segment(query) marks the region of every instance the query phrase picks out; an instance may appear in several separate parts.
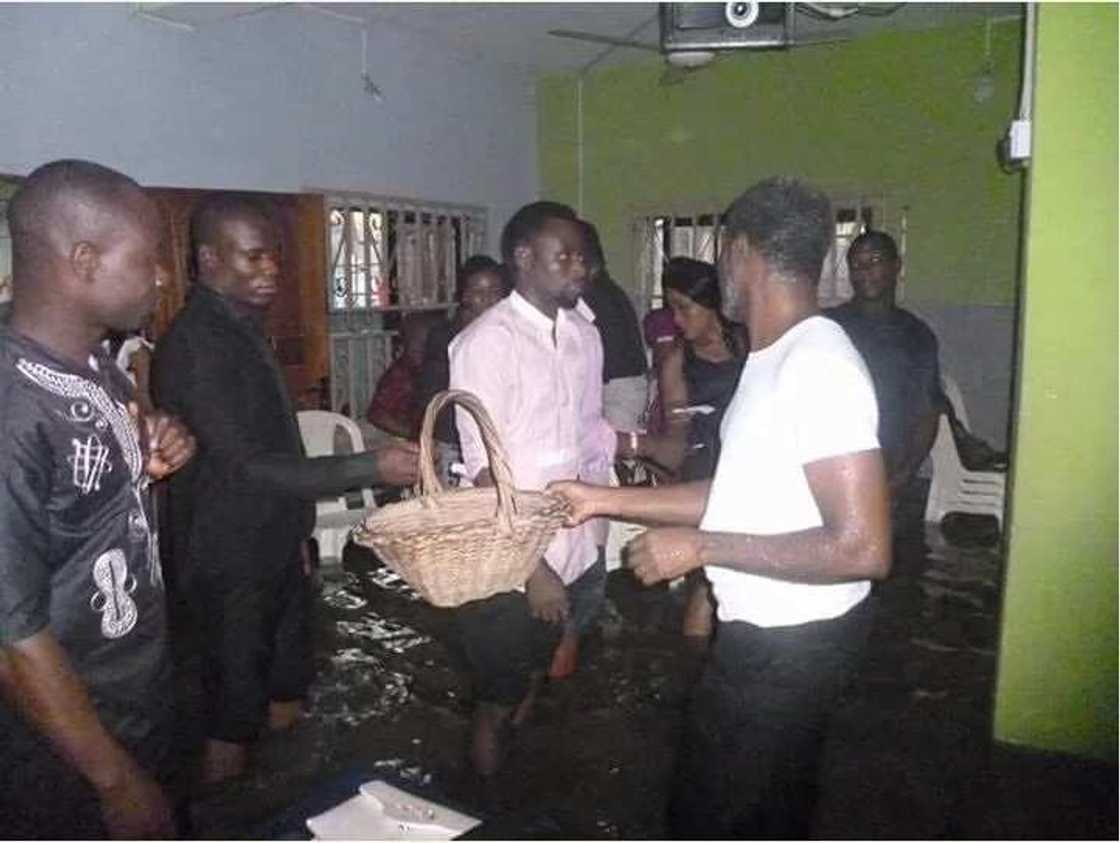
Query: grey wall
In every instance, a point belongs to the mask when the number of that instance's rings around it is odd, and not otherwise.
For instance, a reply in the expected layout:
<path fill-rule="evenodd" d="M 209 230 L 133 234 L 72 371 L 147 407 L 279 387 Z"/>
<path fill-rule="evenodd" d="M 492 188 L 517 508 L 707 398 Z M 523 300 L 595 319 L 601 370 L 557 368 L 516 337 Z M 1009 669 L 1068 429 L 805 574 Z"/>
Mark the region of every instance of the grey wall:
<path fill-rule="evenodd" d="M 361 38 L 355 26 L 294 7 L 201 26 L 197 33 L 183 32 L 130 16 L 131 4 L 0 4 L 0 173 L 25 174 L 44 161 L 63 156 L 85 157 L 122 169 L 143 183 L 170 186 L 296 191 L 311 189 L 352 190 L 483 205 L 489 209 L 489 237 L 495 252 L 500 228 L 513 209 L 538 195 L 535 86 L 526 72 L 452 53 L 412 32 L 376 25 L 369 27 L 368 66 L 385 95 L 381 104 L 361 92 Z M 942 367 L 959 382 L 977 433 L 999 448 L 1006 445 L 1014 323 L 1012 308 L 905 304 L 928 320 L 940 339 Z"/>
<path fill-rule="evenodd" d="M 298 191 L 311 188 L 361 191 L 482 205 L 490 209 L 489 237 L 496 247 L 498 230 L 514 209 L 537 196 L 535 96 L 532 79 L 521 71 L 456 56 L 416 35 L 378 25 L 369 29 L 368 69 L 385 94 L 381 104 L 362 92 L 360 33 L 353 25 L 294 7 L 203 26 L 193 34 L 129 16 L 132 4 L 57 5 L 0 3 L 0 172 L 22 175 L 47 160 L 67 156 L 89 158 L 121 169 L 147 185 Z"/>
<path fill-rule="evenodd" d="M 1006 450 L 1012 385 L 1012 363 L 1014 347 L 1015 311 L 1013 307 L 993 306 L 941 306 L 925 303 L 920 305 L 903 302 L 903 306 L 922 317 L 936 334 L 939 342 L 939 355 L 942 371 L 956 380 L 964 399 L 972 431 L 998 449 Z"/>

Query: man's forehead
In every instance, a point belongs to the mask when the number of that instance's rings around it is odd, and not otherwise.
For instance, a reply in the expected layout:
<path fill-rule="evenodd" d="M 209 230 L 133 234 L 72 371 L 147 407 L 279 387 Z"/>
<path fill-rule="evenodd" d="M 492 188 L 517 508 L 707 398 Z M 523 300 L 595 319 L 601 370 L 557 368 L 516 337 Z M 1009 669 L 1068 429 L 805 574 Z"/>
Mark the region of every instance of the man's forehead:
<path fill-rule="evenodd" d="M 851 246 L 848 251 L 849 258 L 856 254 L 865 254 L 893 258 L 894 254 L 892 250 L 884 244 L 880 244 L 869 242 L 865 242 Z"/>
<path fill-rule="evenodd" d="M 582 231 L 575 221 L 554 217 L 547 220 L 538 232 L 538 237 L 549 237 L 575 242 L 582 246 L 584 241 Z"/>
<path fill-rule="evenodd" d="M 219 223 L 218 229 L 222 237 L 239 241 L 274 242 L 279 238 L 279 232 L 273 221 L 264 216 L 246 213 L 230 215 L 222 219 Z"/>

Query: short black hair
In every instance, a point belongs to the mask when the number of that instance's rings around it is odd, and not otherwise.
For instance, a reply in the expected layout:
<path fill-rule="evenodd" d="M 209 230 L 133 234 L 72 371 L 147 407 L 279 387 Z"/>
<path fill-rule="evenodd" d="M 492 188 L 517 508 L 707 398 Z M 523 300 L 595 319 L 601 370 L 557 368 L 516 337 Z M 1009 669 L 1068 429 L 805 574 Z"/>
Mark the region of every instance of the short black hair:
<path fill-rule="evenodd" d="M 190 277 L 195 280 L 200 280 L 198 253 L 202 245 L 217 246 L 220 236 L 220 230 L 223 223 L 232 219 L 252 219 L 261 220 L 271 225 L 275 224 L 274 218 L 267 206 L 261 201 L 245 194 L 233 192 L 215 192 L 205 196 L 196 204 L 191 214 L 189 226 L 190 250 L 188 265 Z"/>
<path fill-rule="evenodd" d="M 516 248 L 528 242 L 551 220 L 558 219 L 578 222 L 578 218 L 574 210 L 569 205 L 547 200 L 542 200 L 524 206 L 517 211 L 506 224 L 501 235 L 501 252 L 504 263 L 512 267 L 514 263 L 514 252 Z"/>
<path fill-rule="evenodd" d="M 198 248 L 202 245 L 216 246 L 220 235 L 220 226 L 229 219 L 259 219 L 271 224 L 275 222 L 272 214 L 265 204 L 258 199 L 244 194 L 232 192 L 218 192 L 206 195 L 193 209 L 190 220 L 190 242 L 192 255 L 197 253 Z"/>
<path fill-rule="evenodd" d="M 750 246 L 760 252 L 772 269 L 804 283 L 816 285 L 819 280 L 824 260 L 833 241 L 834 231 L 830 202 L 824 192 L 790 177 L 773 177 L 754 184 L 731 204 L 725 214 L 725 234 L 728 242 L 744 234 Z"/>
<path fill-rule="evenodd" d="M 876 230 L 868 230 L 856 237 L 850 245 L 847 251 L 848 257 L 858 249 L 870 249 L 876 252 L 884 254 L 889 260 L 896 260 L 900 257 L 897 245 L 892 236 L 885 232 Z"/>
<path fill-rule="evenodd" d="M 665 290 L 673 290 L 706 308 L 720 312 L 721 296 L 716 267 L 710 263 L 684 256 L 678 256 L 670 259 L 664 266 L 662 276 L 662 285 Z"/>
<path fill-rule="evenodd" d="M 585 234 L 586 262 L 589 267 L 596 266 L 601 270 L 605 269 L 606 261 L 599 234 L 596 226 L 585 220 L 580 221 Z"/>
<path fill-rule="evenodd" d="M 62 215 L 66 203 L 82 204 L 103 209 L 120 208 L 129 193 L 139 194 L 142 189 L 135 181 L 122 173 L 97 163 L 78 159 L 61 159 L 44 164 L 34 170 L 21 185 L 10 201 L 8 209 L 9 227 L 15 264 L 21 265 L 48 247 L 49 232 L 64 222 Z"/>
<path fill-rule="evenodd" d="M 456 301 L 461 302 L 466 289 L 466 283 L 469 278 L 479 273 L 486 272 L 494 272 L 500 279 L 504 290 L 508 290 L 508 279 L 505 272 L 500 264 L 488 255 L 482 254 L 476 254 L 469 257 L 460 267 L 457 273 L 455 296 Z"/>

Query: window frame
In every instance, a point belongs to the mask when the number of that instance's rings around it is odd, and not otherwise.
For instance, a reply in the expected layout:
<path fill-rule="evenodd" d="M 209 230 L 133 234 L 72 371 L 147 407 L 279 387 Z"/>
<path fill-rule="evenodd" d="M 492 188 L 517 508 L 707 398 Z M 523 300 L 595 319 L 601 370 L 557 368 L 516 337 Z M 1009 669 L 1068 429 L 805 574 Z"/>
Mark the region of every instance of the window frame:
<path fill-rule="evenodd" d="M 675 250 L 669 243 L 674 235 L 662 236 L 655 255 L 650 227 L 672 219 L 674 228 L 683 227 L 677 221 L 700 219 L 700 223 L 691 223 L 692 228 L 709 228 L 712 223 L 704 221 L 719 219 L 721 228 L 723 211 L 730 202 L 707 199 L 637 205 L 629 209 L 633 253 L 632 268 L 639 314 L 643 315 L 663 305 L 660 284 L 662 263 L 670 257 L 684 255 L 714 263 L 718 260 L 722 239 L 722 230 L 703 236 L 697 249 L 697 235 L 693 232 L 688 250 Z M 864 208 L 870 209 L 871 225 L 877 230 L 886 231 L 896 239 L 902 264 L 895 299 L 902 302 L 905 291 L 909 206 L 901 204 L 892 219 L 888 193 L 884 190 L 854 189 L 850 187 L 824 191 L 832 204 L 834 231 L 833 241 L 823 266 L 818 290 L 818 305 L 823 308 L 835 306 L 851 298 L 851 289 L 847 279 L 846 253 L 851 241 L 866 228 L 866 219 L 858 230 L 839 230 L 843 222 L 838 218 L 844 209 L 855 209 L 857 219 L 861 219 Z"/>
<path fill-rule="evenodd" d="M 352 315 L 447 309 L 454 303 L 455 277 L 459 265 L 470 255 L 483 251 L 486 243 L 488 210 L 483 206 L 440 201 L 412 199 L 379 194 L 349 191 L 324 191 L 326 305 L 329 315 Z M 380 216 L 381 254 L 374 256 L 372 250 L 378 247 L 367 237 L 357 247 L 366 253 L 355 261 L 351 257 L 356 245 L 344 235 L 336 242 L 334 216 L 336 212 L 363 215 L 363 231 L 369 232 L 372 214 Z M 356 291 L 352 276 L 363 272 L 368 283 Z M 351 282 L 340 291 L 338 285 L 340 273 Z M 344 252 L 348 253 L 341 273 L 338 268 Z M 380 273 L 379 290 L 371 282 Z M 364 302 L 354 302 L 355 297 L 362 297 Z"/>

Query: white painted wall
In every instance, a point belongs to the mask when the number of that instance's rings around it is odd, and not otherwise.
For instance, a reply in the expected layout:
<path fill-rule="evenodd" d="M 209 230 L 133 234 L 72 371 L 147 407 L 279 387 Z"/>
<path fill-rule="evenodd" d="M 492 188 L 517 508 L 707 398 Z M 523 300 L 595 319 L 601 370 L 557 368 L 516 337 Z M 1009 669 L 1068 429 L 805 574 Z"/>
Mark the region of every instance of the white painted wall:
<path fill-rule="evenodd" d="M 204 26 L 192 34 L 130 16 L 131 3 L 82 5 L 0 4 L 0 172 L 23 175 L 41 163 L 60 157 L 85 157 L 122 170 L 146 185 L 287 191 L 322 189 L 354 190 L 481 205 L 490 209 L 488 234 L 495 250 L 501 225 L 518 206 L 538 196 L 536 120 L 533 80 L 524 71 L 457 56 L 411 32 L 373 26 L 369 32 L 369 70 L 385 95 L 381 104 L 363 93 L 360 77 L 361 43 L 357 27 L 305 10 L 289 8 Z"/>

